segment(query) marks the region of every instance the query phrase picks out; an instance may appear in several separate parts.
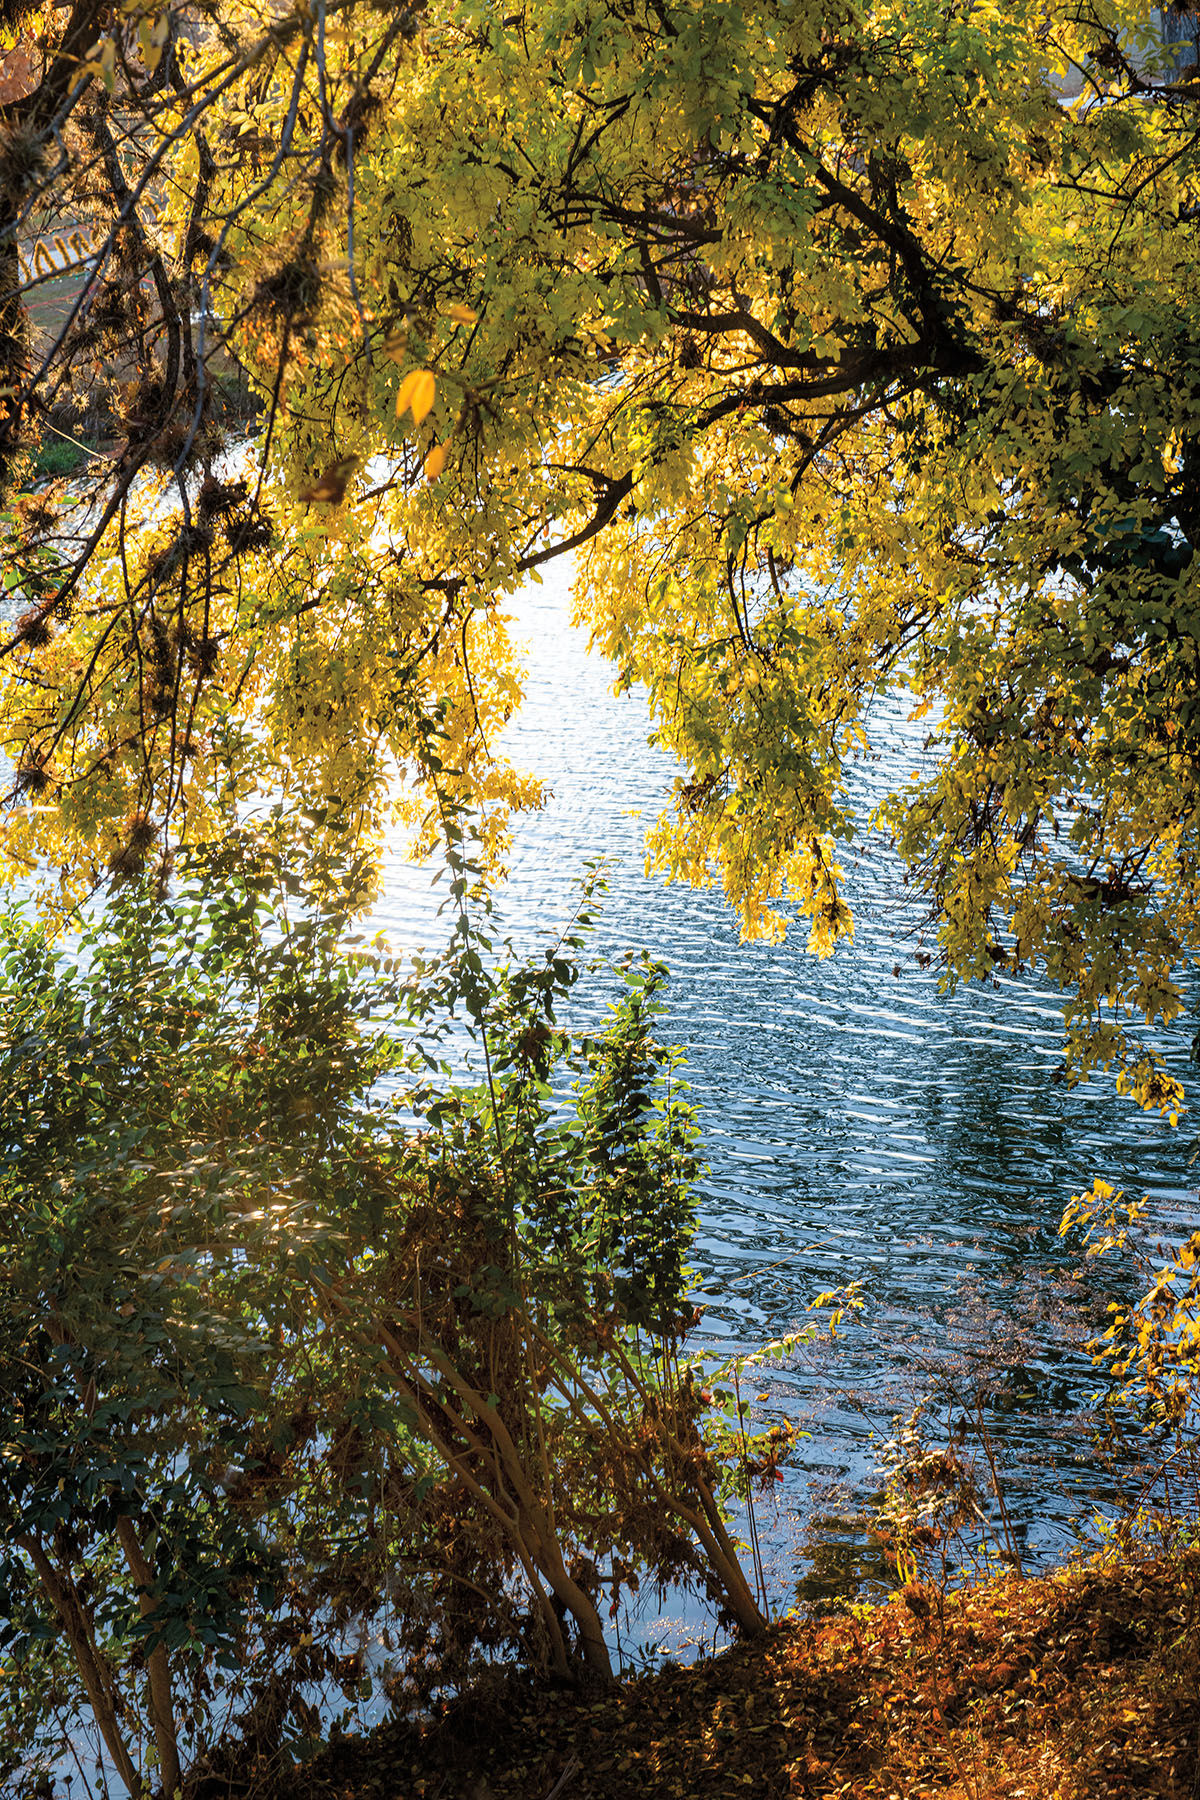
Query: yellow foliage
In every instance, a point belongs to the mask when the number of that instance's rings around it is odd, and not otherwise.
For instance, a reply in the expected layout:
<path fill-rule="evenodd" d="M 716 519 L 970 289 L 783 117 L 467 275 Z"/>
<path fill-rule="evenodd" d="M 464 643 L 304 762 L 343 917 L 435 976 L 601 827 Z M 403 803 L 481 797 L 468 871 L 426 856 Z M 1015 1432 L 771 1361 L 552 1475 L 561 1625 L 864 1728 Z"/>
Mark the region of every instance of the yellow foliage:
<path fill-rule="evenodd" d="M 323 37 L 307 11 L 264 34 L 252 8 L 187 51 L 194 92 L 212 83 L 207 131 L 229 149 L 204 173 L 194 136 L 161 144 L 165 181 L 157 236 L 181 280 L 201 281 L 217 335 L 250 374 L 263 404 L 242 493 L 209 445 L 190 480 L 188 509 L 200 507 L 200 475 L 209 470 L 218 496 L 187 521 L 144 480 L 112 517 L 50 626 L 18 639 L 0 685 L 5 740 L 33 784 L 2 827 L 7 866 L 64 868 L 63 894 L 76 892 L 121 853 L 121 821 L 144 813 L 164 839 L 220 830 L 256 793 L 317 792 L 350 809 L 377 838 L 393 807 L 426 822 L 435 784 L 485 809 L 501 856 L 509 807 L 535 802 L 552 770 L 521 777 L 495 758 L 495 733 L 520 699 L 505 598 L 555 553 L 577 555 L 576 613 L 616 672 L 650 697 L 656 739 L 685 770 L 649 833 L 647 857 L 668 879 L 718 883 L 745 934 L 775 939 L 794 916 L 827 956 L 853 928 L 843 894 L 840 851 L 867 828 L 889 833 L 911 879 L 927 895 L 951 982 L 1036 964 L 1063 994 L 1072 1073 L 1111 1063 L 1131 1096 L 1177 1117 L 1181 1092 L 1139 1040 L 1138 1023 L 1159 1027 L 1179 1015 L 1187 961 L 1200 955 L 1200 175 L 1183 93 L 1144 78 L 1124 58 L 1133 21 L 1111 4 L 586 6 L 582 0 L 536 0 L 516 30 L 472 0 L 434 0 L 411 30 L 358 0 L 337 8 Z M 882 696 L 929 730 L 924 755 L 874 818 L 855 807 L 852 759 L 874 755 Z M 319 170 L 294 167 L 300 119 L 323 121 Z M 140 15 L 152 51 L 162 15 Z"/>

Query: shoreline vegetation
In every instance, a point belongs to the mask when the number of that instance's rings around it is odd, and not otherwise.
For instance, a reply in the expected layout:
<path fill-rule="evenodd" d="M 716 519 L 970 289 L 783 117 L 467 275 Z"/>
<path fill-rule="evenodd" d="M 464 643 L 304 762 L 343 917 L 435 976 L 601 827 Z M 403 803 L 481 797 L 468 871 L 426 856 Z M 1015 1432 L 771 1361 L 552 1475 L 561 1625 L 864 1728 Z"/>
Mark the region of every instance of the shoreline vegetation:
<path fill-rule="evenodd" d="M 1154 15 L 1120 0 L 599 0 L 327 0 L 260 7 L 257 0 L 5 0 L 0 9 L 0 570 L 10 615 L 0 647 L 0 880 L 39 884 L 36 913 L 0 914 L 0 1785 L 37 1800 L 680 1800 L 737 1794 L 859 1800 L 1200 1800 L 1200 1229 L 1108 1184 L 1103 1133 L 1078 1133 L 1089 1186 L 1063 1218 L 1080 1260 L 1122 1264 L 1096 1345 L 1122 1418 L 1158 1450 L 1161 1515 L 1129 1505 L 1101 1560 L 1023 1576 L 977 1404 L 1010 1573 L 952 1591 L 955 1537 L 988 1522 L 987 1483 L 911 1421 L 886 1480 L 898 1598 L 770 1623 L 753 1517 L 748 1570 L 730 1529 L 739 1501 L 782 1478 L 792 1421 L 748 1434 L 750 1363 L 788 1360 L 816 1325 L 714 1366 L 691 1348 L 702 1141 L 679 1050 L 656 1036 L 666 969 L 646 950 L 606 965 L 614 997 L 600 1021 L 571 1024 L 604 875 L 594 860 L 554 944 L 522 956 L 494 935 L 514 823 L 553 795 L 556 768 L 519 769 L 502 748 L 525 678 L 508 602 L 570 558 L 574 614 L 679 771 L 645 837 L 647 872 L 721 894 L 743 938 L 831 955 L 855 936 L 846 865 L 869 830 L 885 833 L 918 916 L 912 955 L 944 988 L 1032 979 L 1062 1000 L 1062 1084 L 1105 1073 L 1121 1097 L 1177 1126 L 1200 939 L 1200 81 L 1184 53 L 1197 0 Z M 686 1585 L 743 1636 L 712 1663 L 615 1681 L 604 1607 Z M 406 959 L 360 934 L 396 827 L 419 858 L 443 852 L 446 948 Z M 922 747 L 866 805 L 852 772 L 882 754 L 872 710 L 898 699 Z M 395 1657 L 394 1724 L 324 1745 L 374 1695 L 364 1644 Z M 21 246 L 57 229 L 91 248 L 87 282 Z M 870 1271 L 838 1260 L 816 1310 L 854 1310 Z M 1000 1137 L 1026 1124 L 1010 1105 L 979 1116 Z M 255 430 L 236 468 L 224 454 L 249 410 Z"/>
<path fill-rule="evenodd" d="M 335 1740 L 312 1762 L 263 1785 L 278 1800 L 528 1800 L 671 1800 L 746 1793 L 762 1800 L 804 1795 L 805 1800 L 1008 1800 L 1191 1800 L 1200 1789 L 1200 1550 L 1191 1548 L 1165 1555 L 1131 1552 L 1090 1558 L 1033 1578 L 1007 1574 L 948 1593 L 928 1583 L 909 1583 L 887 1603 L 791 1616 L 758 1641 L 743 1641 L 693 1667 L 670 1665 L 611 1688 L 573 1691 L 559 1684 L 499 1676 L 419 1723 L 399 1718 L 366 1737 Z M 229 1791 L 215 1770 L 201 1788 L 212 1795 Z"/>

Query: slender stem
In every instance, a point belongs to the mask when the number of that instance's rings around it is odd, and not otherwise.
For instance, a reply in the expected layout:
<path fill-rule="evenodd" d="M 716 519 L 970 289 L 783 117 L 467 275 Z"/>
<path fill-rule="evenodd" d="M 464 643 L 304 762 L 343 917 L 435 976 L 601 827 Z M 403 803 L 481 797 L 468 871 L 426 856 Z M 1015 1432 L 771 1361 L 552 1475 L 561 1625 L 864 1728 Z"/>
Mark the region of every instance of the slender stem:
<path fill-rule="evenodd" d="M 159 1772 L 166 1800 L 172 1800 L 182 1785 L 175 1720 L 174 1700 L 168 1653 L 161 1640 L 147 1655 L 151 1715 L 159 1757 Z M 161 1601 L 154 1596 L 155 1577 L 145 1557 L 133 1520 L 123 1514 L 116 1522 L 116 1531 L 131 1574 L 138 1586 L 139 1611 L 143 1619 L 152 1619 L 160 1609 Z"/>
<path fill-rule="evenodd" d="M 714 1573 L 719 1579 L 741 1628 L 750 1636 L 760 1635 L 767 1622 L 751 1591 L 711 1490 L 694 1467 L 690 1477 L 702 1510 L 689 1506 L 675 1487 L 669 1487 L 642 1447 L 630 1442 L 627 1435 L 624 1452 L 654 1488 L 658 1503 L 686 1523 L 696 1536 Z M 600 1396 L 568 1362 L 571 1386 L 558 1379 L 558 1391 L 580 1419 L 588 1417 L 572 1387 L 578 1386 L 589 1401 L 613 1445 L 620 1443 L 618 1423 Z M 679 1464 L 690 1464 L 689 1448 L 660 1420 L 660 1432 Z M 636 1391 L 644 1396 L 646 1391 L 625 1354 L 615 1342 L 611 1349 Z M 551 1359 L 566 1360 L 544 1336 L 542 1344 Z"/>
<path fill-rule="evenodd" d="M 1010 1561 L 1019 1575 L 1023 1573 L 1022 1563 L 995 1460 L 991 1437 L 984 1420 L 982 1402 L 977 1398 L 976 1402 L 979 1436 L 988 1464 L 992 1486 L 1000 1514 Z"/>
<path fill-rule="evenodd" d="M 757 1526 L 756 1511 L 747 1468 L 748 1456 L 738 1367 L 735 1363 L 733 1377 L 741 1449 L 742 1471 L 747 1483 L 746 1502 L 755 1575 L 763 1610 L 767 1611 L 768 1603 L 766 1581 Z"/>
<path fill-rule="evenodd" d="M 540 1595 L 537 1571 L 576 1622 L 585 1663 L 599 1674 L 611 1679 L 612 1669 L 600 1616 L 590 1596 L 569 1573 L 553 1522 L 531 1483 L 520 1453 L 499 1413 L 455 1367 L 442 1349 L 422 1334 L 413 1354 L 408 1351 L 391 1327 L 379 1322 L 359 1336 L 378 1343 L 388 1352 L 388 1373 L 396 1389 L 414 1408 L 429 1441 L 451 1471 L 505 1531 L 536 1593 Z M 475 1454 L 486 1454 L 487 1448 L 459 1416 L 432 1392 L 430 1382 L 413 1363 L 418 1356 L 431 1362 L 488 1434 L 494 1466 L 512 1489 L 514 1505 L 510 1512 L 476 1478 L 420 1399 L 432 1400 Z M 327 1284 L 316 1282 L 317 1293 L 334 1309 L 345 1314 L 348 1306 Z"/>
<path fill-rule="evenodd" d="M 70 1582 L 60 1578 L 36 1538 L 27 1535 L 17 1538 L 18 1546 L 29 1556 L 44 1591 L 57 1612 L 106 1747 L 132 1800 L 142 1800 L 144 1785 L 119 1727 L 112 1675 L 95 1643 L 89 1620 Z"/>

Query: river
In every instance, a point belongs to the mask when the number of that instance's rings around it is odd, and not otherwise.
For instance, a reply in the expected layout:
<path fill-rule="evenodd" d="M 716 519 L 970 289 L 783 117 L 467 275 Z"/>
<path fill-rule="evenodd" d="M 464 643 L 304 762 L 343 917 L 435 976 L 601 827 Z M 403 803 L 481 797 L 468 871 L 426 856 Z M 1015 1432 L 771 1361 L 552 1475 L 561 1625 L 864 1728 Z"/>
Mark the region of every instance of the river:
<path fill-rule="evenodd" d="M 1098 1175 L 1151 1199 L 1165 1230 L 1187 1217 L 1194 1189 L 1190 1132 L 1137 1112 L 1103 1077 L 1071 1090 L 1057 1078 L 1062 1034 L 1056 996 L 1034 977 L 1006 975 L 947 994 L 916 957 L 921 916 L 885 843 L 870 839 L 845 863 L 856 937 L 824 962 L 807 954 L 801 925 L 780 945 L 744 944 L 720 896 L 646 878 L 640 841 L 675 772 L 671 759 L 650 745 L 645 698 L 611 692 L 612 671 L 571 624 L 565 575 L 524 591 L 514 609 L 529 654 L 526 701 L 502 745 L 517 764 L 549 779 L 554 799 L 519 824 L 501 914 L 520 943 L 564 921 L 575 879 L 589 857 L 614 859 L 596 948 L 612 954 L 644 946 L 671 967 L 664 1035 L 684 1048 L 707 1156 L 695 1261 L 705 1313 L 693 1347 L 728 1354 L 796 1329 L 816 1293 L 861 1279 L 866 1304 L 861 1323 L 793 1364 L 751 1380 L 756 1421 L 788 1418 L 807 1431 L 773 1505 L 759 1509 L 772 1604 L 880 1587 L 889 1574 L 864 1521 L 879 1499 L 879 1449 L 926 1392 L 932 1437 L 955 1433 L 980 1468 L 993 1526 L 999 1528 L 987 1451 L 994 1457 L 1016 1552 L 1028 1568 L 1059 1558 L 1089 1533 L 1135 1476 L 1107 1465 L 1090 1444 L 1091 1401 L 1101 1382 L 1084 1347 L 1113 1293 L 1131 1290 L 1107 1264 L 1081 1265 L 1057 1233 L 1064 1204 Z M 881 709 L 851 785 L 865 808 L 921 760 L 923 735 L 897 703 Z M 399 947 L 438 941 L 427 871 L 408 865 L 393 846 L 375 919 Z M 705 1631 L 690 1613 L 640 1622 L 651 1636 Z M 1164 1048 L 1181 1074 L 1194 1024 L 1181 1021 Z"/>

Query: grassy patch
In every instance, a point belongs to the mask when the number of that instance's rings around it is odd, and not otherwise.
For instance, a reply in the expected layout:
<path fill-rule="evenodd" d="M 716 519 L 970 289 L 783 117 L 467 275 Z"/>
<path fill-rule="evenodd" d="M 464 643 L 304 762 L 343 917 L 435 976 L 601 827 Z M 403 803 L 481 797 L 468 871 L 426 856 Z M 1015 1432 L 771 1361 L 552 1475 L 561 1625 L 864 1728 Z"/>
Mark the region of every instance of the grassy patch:
<path fill-rule="evenodd" d="M 39 446 L 34 460 L 33 479 L 45 479 L 73 475 L 89 458 L 89 448 L 66 440 L 62 436 L 46 434 Z"/>

